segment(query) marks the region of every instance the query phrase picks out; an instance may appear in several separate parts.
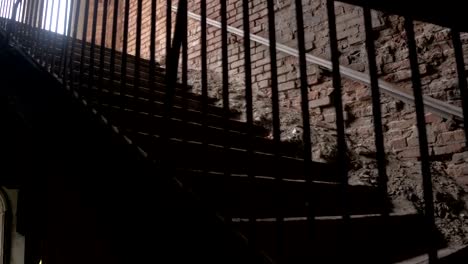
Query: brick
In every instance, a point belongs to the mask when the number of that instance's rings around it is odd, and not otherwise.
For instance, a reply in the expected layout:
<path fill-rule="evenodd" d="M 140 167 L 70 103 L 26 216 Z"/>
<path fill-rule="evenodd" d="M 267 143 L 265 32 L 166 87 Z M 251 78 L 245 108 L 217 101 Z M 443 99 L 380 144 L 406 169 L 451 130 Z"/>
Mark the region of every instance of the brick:
<path fill-rule="evenodd" d="M 312 74 L 314 75 L 309 75 L 307 79 L 307 82 L 309 86 L 316 84 L 320 83 L 319 82 L 319 79 L 317 75 L 318 74 Z"/>
<path fill-rule="evenodd" d="M 426 123 L 432 124 L 433 123 L 439 123 L 443 121 L 443 119 L 439 116 L 435 114 L 431 113 L 427 113 L 425 116 Z"/>
<path fill-rule="evenodd" d="M 328 96 L 315 100 L 309 102 L 309 107 L 311 108 L 315 108 L 320 107 L 327 106 L 331 104 L 331 100 L 330 96 Z"/>
<path fill-rule="evenodd" d="M 449 131 L 448 126 L 446 122 L 441 122 L 443 123 L 433 124 L 432 123 L 432 127 L 434 131 L 443 132 Z"/>
<path fill-rule="evenodd" d="M 434 147 L 434 154 L 436 155 L 440 155 L 451 154 L 462 151 L 464 147 L 464 144 L 451 144 L 449 145 L 437 147 Z"/>
<path fill-rule="evenodd" d="M 463 152 L 465 153 L 457 153 L 453 154 L 452 159 L 452 163 L 457 164 L 463 163 L 464 162 L 466 158 L 466 153 L 468 152 Z"/>
<path fill-rule="evenodd" d="M 251 56 L 251 58 L 252 62 L 256 62 L 257 61 L 265 58 L 265 56 L 264 52 L 259 52 Z"/>
<path fill-rule="evenodd" d="M 370 100 L 372 97 L 371 89 L 367 87 L 358 87 L 360 88 L 356 89 L 356 99 L 359 100 Z"/>
<path fill-rule="evenodd" d="M 268 58 L 264 58 L 255 62 L 255 67 L 259 67 L 264 65 L 270 63 L 270 59 Z"/>
<path fill-rule="evenodd" d="M 388 127 L 391 129 L 406 129 L 412 127 L 414 125 L 414 121 L 412 120 L 401 120 L 397 121 L 392 121 L 388 123 Z"/>
<path fill-rule="evenodd" d="M 278 83 L 281 83 L 279 84 L 286 82 L 286 76 L 284 75 L 280 75 L 279 77 L 278 75 L 277 81 L 278 79 Z"/>
<path fill-rule="evenodd" d="M 411 79 L 412 73 L 411 75 L 411 70 L 401 70 L 397 72 L 396 73 L 396 81 L 405 81 Z"/>
<path fill-rule="evenodd" d="M 362 136 L 367 136 L 372 134 L 374 130 L 374 126 L 372 125 L 365 125 L 367 126 L 362 126 L 357 129 L 358 134 Z"/>
<path fill-rule="evenodd" d="M 252 69 L 252 75 L 255 75 L 253 76 L 261 74 L 266 73 L 262 67 L 260 67 Z"/>
<path fill-rule="evenodd" d="M 419 138 L 417 137 L 409 137 L 411 138 L 407 138 L 407 145 L 410 147 L 414 147 L 419 146 Z"/>
<path fill-rule="evenodd" d="M 465 140 L 463 131 L 459 130 L 460 131 L 453 131 L 441 133 L 437 138 L 437 143 L 442 144 L 447 144 L 459 142 L 463 142 Z"/>
<path fill-rule="evenodd" d="M 336 20 L 337 24 L 339 24 L 343 22 L 351 19 L 356 18 L 356 14 L 354 13 L 347 13 L 349 14 L 342 15 L 337 17 Z"/>
<path fill-rule="evenodd" d="M 232 62 L 230 65 L 231 69 L 238 68 L 239 66 L 243 66 L 244 65 L 244 61 L 242 60 L 237 60 L 239 61 Z"/>
<path fill-rule="evenodd" d="M 399 156 L 403 158 L 418 158 L 420 155 L 419 148 L 408 148 L 398 153 Z"/>
<path fill-rule="evenodd" d="M 347 38 L 349 36 L 351 36 L 359 33 L 359 31 L 357 27 L 352 27 L 354 28 L 350 28 L 344 31 L 338 32 L 337 35 L 337 39 L 340 40 Z"/>
<path fill-rule="evenodd" d="M 357 16 L 357 17 L 350 19 L 346 21 L 345 22 L 348 28 L 355 27 L 356 27 L 358 31 L 358 28 L 355 26 L 362 26 L 364 25 L 364 21 L 363 16 Z M 357 30 L 355 34 L 359 33 L 358 32 Z"/>
<path fill-rule="evenodd" d="M 385 137 L 391 138 L 400 137 L 402 136 L 402 130 L 398 129 L 395 129 L 387 131 Z"/>
<path fill-rule="evenodd" d="M 383 19 L 382 18 L 382 13 L 378 11 L 374 10 L 372 10 L 372 25 L 373 29 L 378 30 L 379 30 L 386 25 Z"/>
<path fill-rule="evenodd" d="M 468 175 L 466 176 L 461 176 L 456 178 L 456 180 L 460 185 L 464 186 L 468 186 Z"/>
<path fill-rule="evenodd" d="M 296 85 L 294 81 L 290 81 L 288 82 L 284 82 L 286 83 L 279 84 L 279 91 L 284 91 L 296 88 Z"/>
<path fill-rule="evenodd" d="M 348 44 L 351 45 L 358 45 L 363 43 L 364 41 L 363 37 L 359 35 L 356 35 L 348 37 Z"/>
<path fill-rule="evenodd" d="M 397 139 L 391 140 L 389 144 L 392 149 L 396 150 L 400 150 L 406 148 L 407 146 L 406 138 L 401 138 Z"/>
<path fill-rule="evenodd" d="M 328 115 L 324 115 L 324 121 L 330 123 L 332 123 L 336 121 L 336 114 L 326 114 Z"/>
<path fill-rule="evenodd" d="M 263 80 L 259 82 L 258 83 L 259 88 L 265 88 L 270 87 L 270 81 L 268 80 Z"/>
<path fill-rule="evenodd" d="M 270 73 L 262 73 L 264 74 L 259 74 L 255 76 L 255 81 L 258 82 L 263 80 L 271 78 L 270 77 Z"/>
<path fill-rule="evenodd" d="M 465 133 L 463 130 L 456 130 L 458 131 L 454 131 L 454 137 L 456 141 L 461 142 L 465 141 L 466 140 Z"/>
<path fill-rule="evenodd" d="M 308 93 L 308 99 L 311 100 L 315 100 L 319 98 L 319 91 L 315 90 Z"/>

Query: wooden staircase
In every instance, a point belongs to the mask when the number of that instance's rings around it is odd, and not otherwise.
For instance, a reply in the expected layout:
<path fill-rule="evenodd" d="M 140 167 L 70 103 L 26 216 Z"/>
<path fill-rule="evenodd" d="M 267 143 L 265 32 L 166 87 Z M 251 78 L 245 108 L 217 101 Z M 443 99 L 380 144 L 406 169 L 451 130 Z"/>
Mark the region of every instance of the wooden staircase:
<path fill-rule="evenodd" d="M 202 96 L 190 92 L 190 88 L 177 85 L 170 117 L 166 123 L 164 115 L 166 90 L 165 69 L 158 65 L 152 74 L 147 60 L 140 59 L 139 87 L 135 87 L 134 73 L 136 58 L 128 55 L 125 79 L 121 74 L 121 59 L 123 54 L 116 53 L 115 73 L 110 72 L 110 50 L 105 50 L 105 64 L 100 64 L 100 47 L 96 46 L 94 56 L 90 56 L 90 45 L 86 44 L 84 61 L 78 51 L 82 42 L 76 41 L 70 69 L 73 73 L 72 82 L 65 84 L 68 89 L 74 89 L 90 108 L 98 112 L 133 144 L 137 145 L 148 158 L 169 163 L 174 176 L 189 190 L 196 194 L 209 208 L 219 213 L 227 224 L 244 236 L 255 249 L 265 253 L 273 263 L 393 263 L 425 253 L 427 235 L 423 226 L 422 216 L 416 214 L 402 215 L 394 213 L 387 217 L 379 216 L 385 207 L 391 208 L 391 202 L 383 199 L 376 188 L 365 186 L 348 186 L 346 192 L 346 208 L 343 203 L 343 189 L 340 183 L 335 165 L 311 162 L 313 175 L 304 175 L 304 163 L 301 157 L 302 150 L 298 146 L 285 142 L 280 145 L 279 155 L 275 155 L 275 145 L 266 136 L 267 132 L 263 127 L 253 126 L 254 136 L 249 138 L 247 124 L 237 120 L 234 112 L 227 121 L 223 109 L 214 105 L 214 99 L 208 99 L 209 104 L 205 109 Z M 73 43 L 68 39 L 41 30 L 42 41 L 26 40 L 21 43 L 23 50 L 35 49 L 43 56 L 34 58 L 58 78 L 59 57 L 63 52 L 61 48 L 50 46 L 51 39 Z M 281 231 L 284 235 L 282 242 L 283 250 L 278 250 L 278 235 Z M 311 212 L 314 216 L 313 229 L 309 228 Z M 103 79 L 98 77 L 103 66 Z M 92 64 L 94 75 L 89 77 Z M 50 59 L 41 62 L 41 57 Z M 150 74 L 155 76 L 152 83 Z M 441 248 L 444 243 L 440 237 Z M 166 141 L 164 132 L 169 137 Z"/>

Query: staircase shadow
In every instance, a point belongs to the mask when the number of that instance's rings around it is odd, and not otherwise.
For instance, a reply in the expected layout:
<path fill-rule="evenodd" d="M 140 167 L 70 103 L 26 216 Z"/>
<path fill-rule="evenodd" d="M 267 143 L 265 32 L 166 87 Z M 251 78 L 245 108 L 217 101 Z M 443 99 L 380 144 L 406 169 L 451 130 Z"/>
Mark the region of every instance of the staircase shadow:
<path fill-rule="evenodd" d="M 192 93 L 180 93 L 176 102 L 179 116 L 171 121 L 176 129 L 170 130 L 171 143 L 167 149 L 161 149 L 161 133 L 162 129 L 161 106 L 155 107 L 151 102 L 156 91 L 136 90 L 129 83 L 126 96 L 119 93 L 120 84 L 106 84 L 104 94 L 94 87 L 86 87 L 89 80 L 84 80 L 83 92 L 87 92 L 88 106 L 97 108 L 109 122 L 131 139 L 132 147 L 122 142 L 123 138 L 110 140 L 105 132 L 94 135 L 97 125 L 90 129 L 90 113 L 59 112 L 72 106 L 78 109 L 76 100 L 63 101 L 65 90 L 58 86 L 55 91 L 33 90 L 37 83 L 32 79 L 25 82 L 22 96 L 30 114 L 43 121 L 39 126 L 45 129 L 42 134 L 55 143 L 58 148 L 85 165 L 73 173 L 74 179 L 85 187 L 84 204 L 97 210 L 93 214 L 100 219 L 99 226 L 118 241 L 118 235 L 111 232 L 126 221 L 140 230 L 124 230 L 129 241 L 142 240 L 148 232 L 159 242 L 171 241 L 163 248 L 177 254 L 177 243 L 183 243 L 183 249 L 202 258 L 205 251 L 197 239 L 204 236 L 214 238 L 209 245 L 221 251 L 215 256 L 223 256 L 222 245 L 217 245 L 217 239 L 230 246 L 228 236 L 216 234 L 227 226 L 204 216 L 219 211 L 235 230 L 250 238 L 256 249 L 266 252 L 273 260 L 284 260 L 288 263 L 305 263 L 314 261 L 320 263 L 380 263 L 400 261 L 426 252 L 429 239 L 421 215 L 392 215 L 388 218 L 377 216 L 389 202 L 383 200 L 375 188 L 363 186 L 350 186 L 346 210 L 343 209 L 337 166 L 312 162 L 313 183 L 306 182 L 304 163 L 290 147 L 285 147 L 279 160 L 272 152 L 272 140 L 265 140 L 261 127 L 253 143 L 247 140 L 244 123 L 229 120 L 230 132 L 224 131 L 223 110 L 210 105 L 214 117 L 210 118 L 210 129 L 205 129 L 201 123 L 201 99 Z M 135 144 L 151 156 L 171 161 L 171 171 L 145 171 L 146 163 L 138 159 Z M 127 216 L 112 224 L 112 217 L 119 217 L 117 212 L 121 206 L 113 204 L 121 189 L 128 189 L 133 204 L 127 201 L 124 206 L 136 211 L 137 219 Z M 195 205 L 193 197 L 160 179 L 174 175 L 201 199 L 203 206 Z M 315 218 L 312 231 L 307 218 L 312 200 Z M 91 164 L 97 166 L 99 178 L 86 174 Z M 347 223 L 340 218 L 346 211 L 353 216 Z M 188 109 L 183 109 L 184 95 L 191 99 Z M 446 246 L 440 234 L 435 238 L 439 247 Z M 64 158 L 63 168 L 74 165 L 73 160 Z M 286 218 L 280 229 L 276 219 L 278 215 Z M 126 245 L 137 253 L 140 245 L 132 245 L 127 241 Z M 123 112 L 119 105 L 124 96 L 126 108 Z M 108 106 L 98 106 L 99 99 L 104 98 Z M 119 156 L 121 147 L 132 154 Z M 223 145 L 227 138 L 232 148 L 226 150 Z M 146 256 L 151 255 L 151 247 L 146 245 Z M 231 256 L 241 246 L 228 250 Z M 163 89 L 159 89 L 159 100 L 164 97 Z M 79 149 L 80 153 L 71 153 L 69 149 Z M 247 222 L 248 218 L 255 219 L 255 224 Z M 286 180 L 277 180 L 274 176 L 280 176 Z M 35 112 L 44 107 L 47 111 Z M 253 149 L 253 154 L 248 154 L 249 148 Z M 149 183 L 158 178 L 155 185 Z M 58 119 L 67 121 L 59 124 Z M 157 216 L 150 216 L 153 210 Z M 62 147 L 59 142 L 67 142 Z M 160 115 L 152 115 L 153 111 Z M 116 247 L 125 250 L 123 246 Z"/>
<path fill-rule="evenodd" d="M 306 263 L 314 261 L 314 263 L 394 263 L 427 253 L 427 242 L 429 238 L 425 229 L 421 227 L 422 217 L 417 215 L 406 215 L 404 216 L 392 216 L 387 219 L 378 216 L 357 218 L 352 218 L 347 224 L 341 219 L 316 219 L 313 224 L 313 230 L 308 232 L 310 223 L 304 219 L 292 219 L 283 223 L 284 241 L 280 242 L 285 246 L 281 258 L 287 259 L 288 263 Z M 278 226 L 274 220 L 257 223 L 255 230 L 255 241 L 257 245 L 266 251 L 268 255 L 278 257 L 277 244 L 277 235 Z M 242 232 L 249 233 L 249 222 L 244 222 L 234 223 Z M 441 234 L 437 234 L 436 240 L 438 248 L 444 248 L 446 244 Z"/>

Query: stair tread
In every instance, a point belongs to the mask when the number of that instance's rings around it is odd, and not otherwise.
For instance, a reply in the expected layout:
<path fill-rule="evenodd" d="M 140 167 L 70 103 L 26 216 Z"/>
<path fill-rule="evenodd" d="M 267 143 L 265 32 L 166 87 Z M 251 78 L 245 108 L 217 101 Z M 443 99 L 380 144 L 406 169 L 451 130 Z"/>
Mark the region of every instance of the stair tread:
<path fill-rule="evenodd" d="M 120 107 L 120 105 L 129 103 L 133 100 L 150 103 L 152 101 L 154 101 L 162 103 L 166 101 L 166 96 L 164 91 L 155 89 L 153 90 L 143 87 L 139 87 L 139 92 L 135 93 L 134 89 L 127 89 L 129 88 L 119 89 L 122 87 L 113 87 L 112 89 L 108 89 L 108 87 L 99 87 L 95 85 L 88 90 L 86 81 L 82 83 L 83 93 L 87 93 L 90 100 L 97 100 L 97 97 L 107 99 L 112 107 Z M 181 91 L 176 93 L 173 98 L 173 104 L 180 107 L 186 107 L 193 110 L 197 109 L 201 110 L 201 100 L 199 95 Z M 211 104 L 208 104 L 207 111 L 218 115 L 222 115 L 224 110 Z M 73 86 L 79 87 L 79 82 L 75 82 Z M 151 108 L 146 110 L 154 111 Z M 138 113 L 142 111 L 134 111 Z M 124 96 L 120 96 L 122 93 Z M 132 105 L 136 107 L 136 104 Z M 128 110 L 134 110 L 133 108 Z"/>
<path fill-rule="evenodd" d="M 43 49 L 50 53 L 54 52 L 58 55 L 61 55 L 62 50 L 62 46 L 52 45 L 51 39 L 56 42 L 64 43 L 64 36 L 60 35 L 56 36 L 54 33 L 50 32 L 42 31 L 46 37 L 47 34 L 54 34 L 51 36 L 44 38 L 40 41 L 28 36 L 24 36 L 24 39 L 21 44 L 27 47 L 31 47 Z M 75 44 L 74 53 L 77 56 L 81 56 L 81 52 L 82 42 L 80 39 L 74 39 Z M 127 54 L 127 62 L 131 65 L 133 65 L 136 59 L 135 55 Z M 99 59 L 100 54 L 101 46 L 95 43 L 95 59 Z M 91 47 L 91 43 L 86 42 L 85 54 L 85 58 L 89 58 L 90 51 Z M 140 64 L 144 67 L 149 66 L 150 61 L 144 58 L 140 58 Z M 120 61 L 122 57 L 123 53 L 117 50 L 114 52 L 116 61 Z M 111 49 L 106 47 L 104 50 L 106 57 L 110 58 L 111 53 Z M 71 44 L 73 39 L 67 36 L 69 48 Z M 157 68 L 163 69 L 157 66 Z M 70 47 L 69 50 L 70 53 Z"/>
<path fill-rule="evenodd" d="M 104 115 L 109 117 L 109 119 L 114 121 L 115 125 L 119 127 L 149 134 L 160 135 L 167 129 L 170 129 L 170 133 L 175 137 L 181 138 L 192 141 L 203 142 L 205 141 L 214 144 L 223 145 L 227 143 L 234 147 L 245 149 L 253 148 L 261 150 L 265 147 L 271 147 L 273 141 L 253 135 L 252 142 L 249 142 L 246 131 L 231 130 L 225 131 L 221 124 L 204 124 L 195 122 L 195 120 L 185 120 L 177 119 L 173 117 L 169 119 L 169 128 L 163 128 L 164 118 L 162 114 L 153 114 L 135 111 L 125 108 L 123 110 L 113 106 L 102 109 Z"/>
<path fill-rule="evenodd" d="M 163 92 L 167 89 L 163 79 L 155 80 L 152 86 L 149 81 L 140 83 L 138 87 L 138 93 L 135 88 L 134 80 L 128 78 L 125 82 L 125 86 L 127 90 L 131 90 L 134 94 L 144 98 L 148 98 L 151 97 L 151 91 L 157 90 Z M 106 88 L 110 90 L 120 90 L 122 84 L 121 80 L 115 79 L 111 81 L 111 79 L 107 77 L 102 77 L 102 88 Z M 200 95 L 188 92 L 188 87 L 183 87 L 182 84 L 177 84 L 175 91 L 177 96 L 178 95 L 190 98 L 196 98 L 198 99 L 202 96 Z M 84 84 L 89 84 L 89 74 L 85 72 L 81 74 L 79 71 L 74 71 L 76 79 L 82 78 Z M 94 75 L 92 81 L 93 85 L 100 84 L 99 76 Z M 215 100 L 208 98 L 209 103 Z"/>
<path fill-rule="evenodd" d="M 372 216 L 352 218 L 347 223 L 342 219 L 327 219 L 314 221 L 313 240 L 310 239 L 310 232 L 304 232 L 308 229 L 309 221 L 303 218 L 283 222 L 284 238 L 284 256 L 288 263 L 304 263 L 310 261 L 315 261 L 319 263 L 349 263 L 391 263 L 403 260 L 426 253 L 427 232 L 423 224 L 424 220 L 422 215 L 410 214 L 408 215 L 393 215 L 386 219 L 380 216 Z M 255 223 L 256 247 L 264 251 L 271 256 L 275 256 L 277 223 L 273 221 L 263 221 Z M 245 221 L 232 222 L 243 233 L 247 233 L 250 227 L 250 223 Z M 438 247 L 443 248 L 445 244 L 440 234 L 437 238 Z M 347 232 L 342 228 L 346 227 Z"/>
<path fill-rule="evenodd" d="M 223 130 L 226 125 L 228 130 L 243 132 L 245 132 L 248 130 L 248 126 L 244 123 L 236 120 L 231 119 L 225 120 L 224 117 L 214 114 L 208 114 L 204 115 L 202 112 L 195 109 L 189 109 L 178 106 L 174 106 L 171 111 L 171 116 L 179 120 L 183 120 L 201 124 L 205 122 L 208 126 L 216 127 L 221 125 Z M 153 102 L 147 101 L 143 103 L 138 103 L 132 104 L 126 103 L 126 108 L 135 111 L 142 113 L 146 113 L 151 112 L 156 113 L 160 113 L 164 112 L 165 106 L 163 102 Z M 108 102 L 111 101 L 107 98 L 100 98 L 99 106 L 97 101 L 93 101 L 93 105 L 94 104 L 101 108 L 111 108 L 117 102 Z M 254 132 L 258 134 L 265 134 L 265 130 L 262 128 L 253 128 Z M 148 109 L 143 109 L 146 105 Z"/>
<path fill-rule="evenodd" d="M 204 126 L 202 124 L 191 121 L 187 122 L 183 120 L 173 118 L 169 120 L 170 124 L 170 134 L 174 137 L 193 142 L 206 143 L 212 145 L 221 146 L 228 145 L 232 148 L 246 151 L 250 149 L 254 151 L 269 154 L 269 162 L 273 160 L 274 147 L 271 140 L 261 137 L 253 137 L 250 141 L 245 131 L 231 130 L 226 131 L 222 128 L 208 125 Z M 128 115 L 119 113 L 117 109 L 113 109 L 113 114 L 105 109 L 103 114 L 108 116 L 110 120 L 114 120 L 117 126 L 130 131 L 148 135 L 161 135 L 165 129 L 162 124 L 163 120 L 163 116 L 153 116 L 140 114 L 137 116 L 133 114 Z M 291 153 L 288 148 L 279 148 L 280 153 L 290 157 L 294 157 L 296 153 Z M 299 159 L 292 159 L 288 162 L 299 162 Z M 248 153 L 241 153 L 244 155 Z M 300 170 L 303 168 L 297 168 Z"/>
<path fill-rule="evenodd" d="M 304 171 L 304 164 L 302 159 L 281 156 L 279 162 L 284 166 L 272 166 L 273 155 L 261 152 L 254 151 L 250 160 L 255 166 L 248 167 L 246 154 L 247 150 L 230 147 L 226 150 L 226 146 L 210 144 L 204 146 L 201 142 L 187 141 L 177 138 L 170 138 L 170 151 L 177 155 L 176 164 L 181 168 L 189 168 L 195 171 L 208 169 L 212 172 L 224 173 L 226 171 L 232 174 L 243 175 L 247 175 L 249 170 L 253 175 L 260 176 L 269 176 L 282 175 L 284 178 L 294 180 L 305 180 Z M 126 131 L 131 139 L 141 148 L 157 157 L 161 147 L 161 139 L 156 135 L 151 135 L 139 132 Z M 327 164 L 313 162 L 311 163 L 314 180 L 328 182 L 338 182 L 337 173 L 334 173 L 336 168 Z M 200 157 L 200 153 L 206 154 Z"/>
<path fill-rule="evenodd" d="M 110 72 L 110 68 L 107 62 L 105 60 L 103 70 L 103 75 L 106 79 L 110 79 L 111 75 L 114 80 L 121 81 L 121 65 L 115 65 L 114 72 L 112 73 Z M 144 83 L 150 84 L 150 79 L 149 75 L 150 69 L 148 68 L 144 68 L 139 71 L 140 76 L 140 80 Z M 156 83 L 161 83 L 165 84 L 165 74 L 159 71 L 155 71 L 153 74 L 153 81 Z M 134 82 L 134 71 L 128 71 L 126 75 L 127 81 L 131 83 Z M 94 65 L 94 72 L 99 75 L 101 68 L 99 63 Z M 74 67 L 75 71 L 79 71 L 80 61 L 74 61 Z M 84 68 L 85 72 L 89 72 L 90 68 L 90 64 L 85 62 Z M 184 87 L 178 82 L 178 87 L 188 90 L 190 89 L 190 86 Z"/>
<path fill-rule="evenodd" d="M 281 215 L 285 217 L 302 217 L 308 215 L 309 201 L 315 201 L 312 206 L 315 216 L 333 216 L 342 215 L 344 212 L 340 194 L 341 184 L 319 181 L 314 181 L 310 184 L 303 181 L 284 179 L 278 180 L 273 177 L 250 177 L 238 175 L 232 175 L 226 176 L 202 171 L 178 170 L 177 174 L 180 180 L 188 186 L 203 199 L 205 203 L 212 205 L 215 209 L 231 217 L 248 217 L 263 218 Z M 377 214 L 382 212 L 382 205 L 386 203 L 381 201 L 377 188 L 365 186 L 347 186 L 347 212 L 351 214 Z"/>
<path fill-rule="evenodd" d="M 80 54 L 75 54 L 74 57 L 74 62 L 77 63 L 83 63 L 86 65 L 90 65 L 91 59 L 89 56 L 84 55 L 84 60 L 82 60 L 82 55 Z M 135 64 L 132 60 L 128 59 L 126 63 L 126 67 L 125 67 L 127 72 L 133 74 L 135 71 Z M 147 61 L 143 59 L 140 59 L 146 61 L 145 63 L 140 63 L 140 72 L 148 72 L 150 68 L 149 61 Z M 160 66 L 161 65 L 156 64 L 154 69 L 155 69 L 157 75 L 163 76 L 165 73 L 165 69 Z M 100 63 L 100 56 L 98 52 L 96 51 L 94 58 L 94 65 L 99 67 Z M 122 61 L 117 59 L 115 59 L 114 66 L 117 70 L 122 68 Z M 104 64 L 106 68 L 110 68 L 110 57 L 106 56 L 105 56 L 104 60 Z"/>
<path fill-rule="evenodd" d="M 324 216 L 317 215 L 312 218 L 316 221 L 344 221 L 342 215 L 338 215 Z M 372 213 L 368 213 L 364 214 L 350 214 L 349 217 L 351 219 L 376 218 L 382 218 L 382 214 Z M 295 222 L 308 221 L 308 216 L 292 217 L 284 216 L 286 217 L 281 217 L 281 221 L 288 222 Z M 259 218 L 255 217 L 253 220 L 259 223 L 265 222 L 274 223 L 278 222 L 278 217 L 269 217 Z M 390 213 L 389 216 L 392 217 L 419 217 L 415 211 L 414 213 Z M 238 223 L 245 223 L 251 220 L 248 218 L 232 218 L 231 222 Z"/>

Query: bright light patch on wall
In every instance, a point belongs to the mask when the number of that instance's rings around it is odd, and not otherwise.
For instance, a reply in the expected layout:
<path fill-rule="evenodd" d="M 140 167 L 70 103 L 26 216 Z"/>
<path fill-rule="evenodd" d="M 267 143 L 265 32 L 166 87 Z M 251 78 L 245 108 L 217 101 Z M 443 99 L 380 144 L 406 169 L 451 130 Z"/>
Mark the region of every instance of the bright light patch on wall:
<path fill-rule="evenodd" d="M 17 0 L 6 0 L 4 1 L 0 1 L 0 8 L 1 6 L 0 13 L 0 17 L 5 18 L 10 18 L 12 17 L 14 4 Z"/>
<path fill-rule="evenodd" d="M 44 0 L 42 8 L 42 21 L 39 22 L 41 28 L 62 34 L 67 30 L 70 11 L 71 0 Z M 27 12 L 26 13 L 25 6 L 25 1 L 17 2 L 19 0 L 4 0 L 0 6 L 0 17 L 7 18 L 11 18 L 16 14 L 15 20 L 20 22 L 24 22 L 27 20 L 25 16 Z M 16 5 L 16 12 L 14 10 Z"/>
<path fill-rule="evenodd" d="M 70 1 L 72 0 L 44 0 L 44 9 L 43 18 L 44 16 L 43 27 L 48 30 L 62 34 L 66 33 L 67 26 L 67 22 L 69 17 Z"/>

